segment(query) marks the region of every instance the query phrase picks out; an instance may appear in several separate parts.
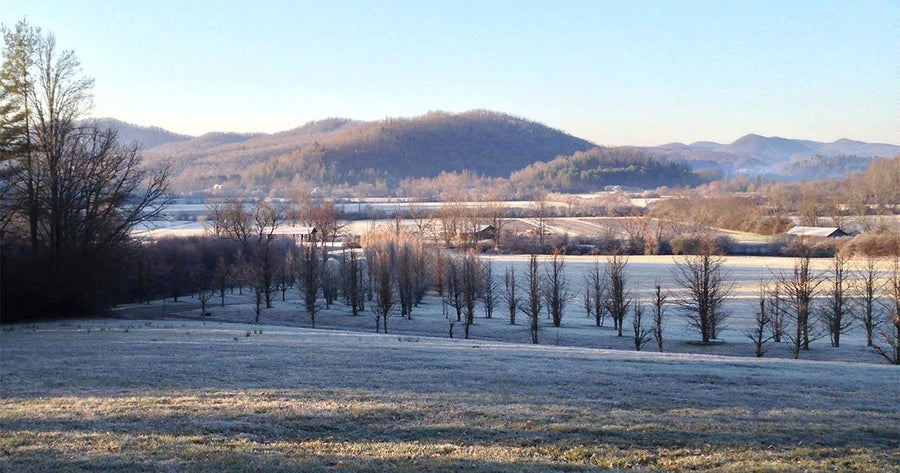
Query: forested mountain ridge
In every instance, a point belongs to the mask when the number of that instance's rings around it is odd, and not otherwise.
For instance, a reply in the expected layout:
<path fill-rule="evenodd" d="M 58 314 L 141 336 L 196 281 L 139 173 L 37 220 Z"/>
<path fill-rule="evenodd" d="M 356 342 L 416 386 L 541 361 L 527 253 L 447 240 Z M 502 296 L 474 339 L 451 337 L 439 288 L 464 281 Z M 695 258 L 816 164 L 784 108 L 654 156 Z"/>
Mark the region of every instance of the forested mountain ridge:
<path fill-rule="evenodd" d="M 577 152 L 570 156 L 561 156 L 549 162 L 537 162 L 511 174 L 510 179 L 511 183 L 518 188 L 531 186 L 561 192 L 587 192 L 599 190 L 610 185 L 628 186 L 649 189 L 665 186 L 695 186 L 709 181 L 712 175 L 695 172 L 687 164 L 668 160 L 648 151 L 630 147 L 599 147 L 583 152 Z"/>

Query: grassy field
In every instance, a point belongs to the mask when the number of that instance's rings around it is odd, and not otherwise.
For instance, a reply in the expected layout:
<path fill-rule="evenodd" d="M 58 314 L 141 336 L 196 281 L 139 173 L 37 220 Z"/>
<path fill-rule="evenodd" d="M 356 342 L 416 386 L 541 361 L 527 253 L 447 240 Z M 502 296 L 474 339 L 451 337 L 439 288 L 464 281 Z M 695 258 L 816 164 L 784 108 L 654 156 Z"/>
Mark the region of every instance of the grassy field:
<path fill-rule="evenodd" d="M 119 320 L 8 326 L 0 336 L 0 469 L 4 471 L 384 471 L 563 471 L 624 470 L 812 471 L 821 470 L 896 471 L 900 466 L 900 370 L 885 365 L 736 358 L 683 354 L 656 354 L 569 347 L 552 347 L 275 327 L 193 322 Z"/>

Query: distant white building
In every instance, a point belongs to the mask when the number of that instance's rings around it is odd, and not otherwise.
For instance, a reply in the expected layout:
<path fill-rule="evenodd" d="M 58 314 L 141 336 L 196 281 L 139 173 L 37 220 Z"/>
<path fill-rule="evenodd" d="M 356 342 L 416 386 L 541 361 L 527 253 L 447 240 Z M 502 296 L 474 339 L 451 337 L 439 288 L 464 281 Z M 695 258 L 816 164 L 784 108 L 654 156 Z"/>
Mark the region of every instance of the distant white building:
<path fill-rule="evenodd" d="M 795 226 L 785 233 L 785 234 L 800 237 L 834 238 L 849 236 L 848 234 L 837 227 L 822 227 L 800 226 Z"/>
<path fill-rule="evenodd" d="M 292 226 L 279 226 L 274 230 L 273 235 L 284 236 L 291 236 L 297 244 L 300 244 L 310 242 L 315 242 L 318 233 L 316 227 Z"/>

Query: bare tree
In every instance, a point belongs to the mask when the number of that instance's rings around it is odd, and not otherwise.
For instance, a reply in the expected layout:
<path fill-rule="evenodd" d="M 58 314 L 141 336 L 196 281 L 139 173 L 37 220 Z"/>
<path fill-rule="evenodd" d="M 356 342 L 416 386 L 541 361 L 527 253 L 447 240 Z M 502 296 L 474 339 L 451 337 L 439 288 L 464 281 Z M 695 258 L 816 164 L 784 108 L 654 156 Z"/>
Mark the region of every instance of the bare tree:
<path fill-rule="evenodd" d="M 431 259 L 431 270 L 432 274 L 431 278 L 434 290 L 436 291 L 438 296 L 443 298 L 445 286 L 446 268 L 446 262 L 447 258 L 439 249 L 435 249 Z"/>
<path fill-rule="evenodd" d="M 652 303 L 654 310 L 653 317 L 652 334 L 657 344 L 658 352 L 663 352 L 663 332 L 665 324 L 665 305 L 668 297 L 668 293 L 663 293 L 660 283 L 657 281 L 654 286 L 655 291 Z"/>
<path fill-rule="evenodd" d="M 225 293 L 227 285 L 229 281 L 229 266 L 224 254 L 220 254 L 216 262 L 216 278 L 220 299 L 221 307 L 225 307 Z"/>
<path fill-rule="evenodd" d="M 528 267 L 526 273 L 526 281 L 527 285 L 526 292 L 526 299 L 519 309 L 529 318 L 530 326 L 530 331 L 533 344 L 538 344 L 538 340 L 539 320 L 542 307 L 542 302 L 540 282 L 540 276 L 536 254 L 531 254 L 529 260 Z"/>
<path fill-rule="evenodd" d="M 312 225 L 317 231 L 321 240 L 321 254 L 323 261 L 327 259 L 328 255 L 328 244 L 334 244 L 337 238 L 346 226 L 340 219 L 341 213 L 333 201 L 323 201 L 314 206 L 311 210 L 310 219 Z"/>
<path fill-rule="evenodd" d="M 590 268 L 585 278 L 585 298 L 586 310 L 589 316 L 593 315 L 597 327 L 602 327 L 604 322 L 606 311 L 605 303 L 607 299 L 607 284 L 608 280 L 604 277 L 604 273 L 598 259 Z"/>
<path fill-rule="evenodd" d="M 198 300 L 201 306 L 201 316 L 207 316 L 212 315 L 207 309 L 209 303 L 215 296 L 215 291 L 204 285 L 198 293 Z"/>
<path fill-rule="evenodd" d="M 478 291 L 482 283 L 481 281 L 482 271 L 480 259 L 475 251 L 470 249 L 463 260 L 462 273 L 462 291 L 464 306 L 465 320 L 464 331 L 466 340 L 468 339 L 471 325 L 474 323 L 475 305 L 478 295 Z"/>
<path fill-rule="evenodd" d="M 493 275 L 493 265 L 491 261 L 487 261 L 482 264 L 483 271 L 482 278 L 483 284 L 481 294 L 481 298 L 485 313 L 485 317 L 489 319 L 491 318 L 496 304 L 497 294 L 499 286 Z"/>
<path fill-rule="evenodd" d="M 856 288 L 857 296 L 860 303 L 856 310 L 852 312 L 854 319 L 860 322 L 866 332 L 867 340 L 867 346 L 873 346 L 874 336 L 876 330 L 880 322 L 879 317 L 879 311 L 877 302 L 882 288 L 882 284 L 879 280 L 878 272 L 875 259 L 868 258 L 865 266 L 858 274 L 859 283 Z"/>
<path fill-rule="evenodd" d="M 356 251 L 350 250 L 342 261 L 341 267 L 343 294 L 347 305 L 350 306 L 352 314 L 356 317 L 364 308 L 365 282 L 364 271 L 358 255 Z"/>
<path fill-rule="evenodd" d="M 321 287 L 326 309 L 330 308 L 333 303 L 337 300 L 338 296 L 340 282 L 339 281 L 339 269 L 334 259 L 328 259 L 323 264 L 321 270 Z"/>
<path fill-rule="evenodd" d="M 400 315 L 411 319 L 413 303 L 413 254 L 411 246 L 406 242 L 399 242 L 397 252 L 397 265 L 395 269 L 395 276 L 397 284 L 397 289 L 400 306 Z"/>
<path fill-rule="evenodd" d="M 832 259 L 830 278 L 828 280 L 829 284 L 827 289 L 828 305 L 825 312 L 825 319 L 831 340 L 832 346 L 836 348 L 840 347 L 840 338 L 851 326 L 851 320 L 849 313 L 847 292 L 848 286 L 845 275 L 848 256 L 839 252 Z"/>
<path fill-rule="evenodd" d="M 537 192 L 531 205 L 531 209 L 534 218 L 537 224 L 537 235 L 539 244 L 543 245 L 545 242 L 545 237 L 547 232 L 546 227 L 546 221 L 550 214 L 550 205 L 548 200 L 546 191 L 541 190 Z"/>
<path fill-rule="evenodd" d="M 305 310 L 310 318 L 312 327 L 315 328 L 316 318 L 320 308 L 318 300 L 318 296 L 321 285 L 321 273 L 319 267 L 320 261 L 316 245 L 311 244 L 302 246 L 300 252 L 299 279 L 301 300 L 303 301 Z"/>
<path fill-rule="evenodd" d="M 876 352 L 892 364 L 896 365 L 900 365 L 900 261 L 895 259 L 892 273 L 888 281 L 889 296 L 888 299 L 888 314 L 887 323 L 882 325 L 882 327 L 879 331 L 880 339 L 883 343 L 876 343 L 872 346 Z"/>
<path fill-rule="evenodd" d="M 614 254 L 608 257 L 605 269 L 607 284 L 607 295 L 605 299 L 604 308 L 610 315 L 614 322 L 614 326 L 617 330 L 619 338 L 623 336 L 623 323 L 626 315 L 631 304 L 630 296 L 626 288 L 626 269 L 629 258 L 616 254 Z"/>
<path fill-rule="evenodd" d="M 456 322 L 462 322 L 464 280 L 463 279 L 463 263 L 456 257 L 449 257 L 445 266 L 447 271 L 446 280 L 447 285 L 445 297 L 446 304 L 454 308 L 456 313 Z"/>
<path fill-rule="evenodd" d="M 266 308 L 272 308 L 272 294 L 276 288 L 275 281 L 275 276 L 277 268 L 273 247 L 275 240 L 275 233 L 282 220 L 280 209 L 264 200 L 256 203 L 253 210 L 258 270 L 258 276 L 257 285 L 262 288 L 265 298 Z"/>
<path fill-rule="evenodd" d="M 717 338 L 718 332 L 728 315 L 724 308 L 724 303 L 731 293 L 732 285 L 727 282 L 724 266 L 725 258 L 716 253 L 715 243 L 709 238 L 702 245 L 702 251 L 696 255 L 688 255 L 675 263 L 674 278 L 684 291 L 683 296 L 674 302 L 682 311 L 689 324 L 700 332 L 703 344 Z"/>
<path fill-rule="evenodd" d="M 205 223 L 207 227 L 207 233 L 217 238 L 224 237 L 228 204 L 226 200 L 219 197 L 208 199 L 206 205 L 208 214 Z"/>
<path fill-rule="evenodd" d="M 379 329 L 380 322 L 383 322 L 384 333 L 388 333 L 387 321 L 393 310 L 396 303 L 394 280 L 394 269 L 396 262 L 396 245 L 393 241 L 380 245 L 367 248 L 367 262 L 371 268 L 372 274 L 372 289 L 375 296 L 369 306 L 376 320 L 376 333 Z"/>
<path fill-rule="evenodd" d="M 767 307 L 769 290 L 762 282 L 760 285 L 758 299 L 758 306 L 754 314 L 754 318 L 755 324 L 752 328 L 745 331 L 745 336 L 749 338 L 755 345 L 755 357 L 763 357 L 765 353 L 764 345 L 773 338 L 769 329 L 771 323 L 769 306 Z"/>
<path fill-rule="evenodd" d="M 634 254 L 640 254 L 644 252 L 646 246 L 647 232 L 651 219 L 638 216 L 629 217 L 621 219 L 621 227 L 628 237 L 628 241 L 629 251 Z"/>
<path fill-rule="evenodd" d="M 568 288 L 565 273 L 565 255 L 561 250 L 554 248 L 549 264 L 545 271 L 546 279 L 547 283 L 544 292 L 545 303 L 551 316 L 554 327 L 560 327 L 562 318 L 567 304 L 572 297 L 572 295 Z"/>
<path fill-rule="evenodd" d="M 441 223 L 441 236 L 446 246 L 451 247 L 461 233 L 464 209 L 461 197 L 457 196 L 444 201 L 438 213 L 438 217 Z"/>
<path fill-rule="evenodd" d="M 434 212 L 414 200 L 410 200 L 408 203 L 408 213 L 413 222 L 416 231 L 420 239 L 424 240 L 434 236 L 435 216 Z"/>
<path fill-rule="evenodd" d="M 496 250 L 500 248 L 504 222 L 505 208 L 503 207 L 502 196 L 498 194 L 498 195 L 489 196 L 489 201 L 484 203 L 483 206 L 485 217 L 494 229 L 494 249 Z"/>
<path fill-rule="evenodd" d="M 425 247 L 425 242 L 421 237 L 415 236 L 412 241 L 413 255 L 413 304 L 416 308 L 422 302 L 429 288 L 431 277 L 429 269 L 430 264 L 429 259 L 429 254 Z"/>
<path fill-rule="evenodd" d="M 517 286 L 514 266 L 510 266 L 506 268 L 504 276 L 505 290 L 504 295 L 504 299 L 509 312 L 510 325 L 515 325 L 516 321 L 516 314 L 519 303 L 517 293 Z"/>
<path fill-rule="evenodd" d="M 278 276 L 277 287 L 282 291 L 282 302 L 286 302 L 286 294 L 288 287 L 293 287 L 295 276 L 295 266 L 294 257 L 295 249 L 292 247 L 285 249 L 283 257 L 280 258 L 278 269 Z"/>
<path fill-rule="evenodd" d="M 644 309 L 642 304 L 638 301 L 633 305 L 632 318 L 632 324 L 634 336 L 634 342 L 636 351 L 641 351 L 644 346 L 651 341 L 653 329 L 644 328 L 643 323 L 643 313 Z"/>
<path fill-rule="evenodd" d="M 583 306 L 585 310 L 587 318 L 593 318 L 593 312 L 594 308 L 592 294 L 589 280 L 588 280 L 586 276 L 584 290 L 582 294 L 582 300 Z"/>
<path fill-rule="evenodd" d="M 785 312 L 787 305 L 785 301 L 780 282 L 776 282 L 775 286 L 768 295 L 770 327 L 772 338 L 775 343 L 781 343 L 783 337 L 786 329 Z"/>
<path fill-rule="evenodd" d="M 809 343 L 822 335 L 817 331 L 811 318 L 813 300 L 817 296 L 821 280 L 810 268 L 810 257 L 808 251 L 802 251 L 801 256 L 797 258 L 792 273 L 788 275 L 782 274 L 776 275 L 779 285 L 783 288 L 788 305 L 785 309 L 785 315 L 794 325 L 795 329 L 793 333 L 786 331 L 783 335 L 792 343 L 792 353 L 794 358 L 798 358 L 801 350 L 809 350 Z"/>

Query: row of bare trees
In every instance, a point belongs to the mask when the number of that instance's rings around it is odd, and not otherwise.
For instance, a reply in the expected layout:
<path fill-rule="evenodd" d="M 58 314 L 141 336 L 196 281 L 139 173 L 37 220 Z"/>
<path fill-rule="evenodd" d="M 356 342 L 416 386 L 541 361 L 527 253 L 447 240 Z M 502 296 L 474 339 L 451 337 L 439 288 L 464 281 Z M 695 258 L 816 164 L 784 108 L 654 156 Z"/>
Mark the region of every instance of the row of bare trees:
<path fill-rule="evenodd" d="M 900 363 L 900 331 L 898 327 L 898 304 L 900 300 L 900 269 L 896 261 L 892 270 L 884 278 L 876 260 L 869 258 L 861 268 L 853 270 L 846 255 L 840 253 L 833 257 L 827 269 L 820 271 L 813 269 L 808 252 L 797 258 L 791 271 L 774 273 L 775 281 L 774 287 L 761 282 L 752 328 L 744 333 L 755 344 L 756 356 L 764 356 L 766 342 L 788 342 L 794 358 L 798 358 L 802 352 L 810 350 L 810 343 L 828 336 L 833 348 L 841 347 L 841 337 L 857 323 L 866 333 L 866 345 L 894 365 Z"/>

